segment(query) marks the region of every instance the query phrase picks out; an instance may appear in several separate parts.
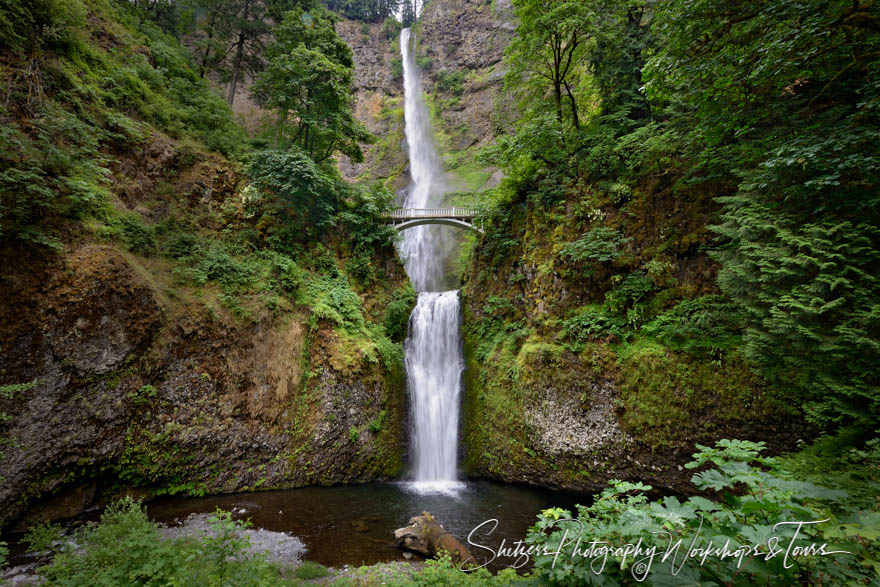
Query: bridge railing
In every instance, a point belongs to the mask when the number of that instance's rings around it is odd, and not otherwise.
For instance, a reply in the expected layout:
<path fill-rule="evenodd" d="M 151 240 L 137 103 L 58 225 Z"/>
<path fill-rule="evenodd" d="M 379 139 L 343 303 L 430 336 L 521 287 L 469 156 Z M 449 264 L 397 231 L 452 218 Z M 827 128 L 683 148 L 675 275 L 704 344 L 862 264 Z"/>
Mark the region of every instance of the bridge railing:
<path fill-rule="evenodd" d="M 401 208 L 393 210 L 388 216 L 390 219 L 400 220 L 420 218 L 473 218 L 477 213 L 477 209 L 473 208 L 455 207 L 447 208 Z"/>

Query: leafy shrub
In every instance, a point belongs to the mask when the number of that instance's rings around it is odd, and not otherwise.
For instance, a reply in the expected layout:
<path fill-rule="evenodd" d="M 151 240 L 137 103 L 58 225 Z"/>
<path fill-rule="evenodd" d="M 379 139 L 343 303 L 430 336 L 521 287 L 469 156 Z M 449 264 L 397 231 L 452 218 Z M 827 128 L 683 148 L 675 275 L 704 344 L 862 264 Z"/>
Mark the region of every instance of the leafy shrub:
<path fill-rule="evenodd" d="M 318 579 L 330 576 L 331 574 L 330 569 L 312 561 L 303 561 L 296 569 L 294 572 L 295 577 L 302 580 L 309 580 Z"/>
<path fill-rule="evenodd" d="M 375 248 L 390 247 L 397 237 L 397 232 L 386 223 L 385 215 L 391 210 L 394 196 L 389 190 L 377 182 L 368 188 L 360 185 L 345 186 L 341 184 L 338 189 L 344 196 L 336 219 L 345 227 L 352 249 L 358 254 L 372 257 Z"/>
<path fill-rule="evenodd" d="M 354 443 L 358 441 L 360 437 L 360 433 L 356 427 L 352 426 L 349 431 L 349 438 L 352 443 Z"/>
<path fill-rule="evenodd" d="M 493 316 L 497 317 L 509 314 L 514 310 L 514 307 L 508 298 L 497 296 L 489 296 L 486 301 L 482 309 L 483 313 L 488 316 Z"/>
<path fill-rule="evenodd" d="M 391 40 L 399 38 L 403 27 L 402 23 L 395 18 L 389 17 L 383 21 L 382 32 L 386 40 Z"/>
<path fill-rule="evenodd" d="M 301 242 L 305 236 L 315 237 L 325 232 L 333 223 L 338 206 L 336 186 L 329 172 L 321 168 L 307 155 L 295 147 L 283 150 L 262 150 L 253 154 L 248 167 L 248 174 L 253 185 L 266 196 L 264 213 L 275 216 L 276 224 L 274 238 L 288 242 Z"/>
<path fill-rule="evenodd" d="M 280 581 L 279 570 L 265 561 L 263 557 L 250 555 L 247 551 L 248 541 L 238 533 L 244 526 L 232 520 L 229 513 L 219 511 L 210 520 L 211 532 L 200 539 L 167 540 L 160 536 L 156 525 L 150 522 L 140 504 L 129 497 L 108 506 L 102 516 L 100 524 L 84 526 L 75 533 L 70 544 L 66 544 L 49 565 L 39 568 L 38 573 L 53 584 L 79 586 L 110 585 L 277 585 Z"/>
<path fill-rule="evenodd" d="M 163 251 L 169 256 L 174 259 L 184 258 L 192 255 L 198 243 L 198 238 L 189 233 L 174 231 L 166 236 L 166 238 L 163 244 Z"/>
<path fill-rule="evenodd" d="M 281 255 L 276 255 L 274 259 L 275 271 L 278 282 L 282 290 L 289 293 L 293 293 L 297 292 L 304 282 L 306 278 L 306 274 L 291 258 Z"/>
<path fill-rule="evenodd" d="M 202 285 L 209 281 L 215 281 L 226 286 L 239 286 L 245 284 L 252 274 L 251 269 L 244 263 L 235 259 L 225 251 L 221 244 L 209 241 L 197 246 L 189 260 L 195 263 L 192 267 L 192 276 L 197 284 Z"/>
<path fill-rule="evenodd" d="M 146 256 L 154 254 L 156 250 L 156 243 L 154 229 L 146 225 L 138 214 L 127 214 L 121 216 L 118 220 L 120 235 L 127 249 L 131 252 Z"/>
<path fill-rule="evenodd" d="M 387 414 L 386 410 L 381 410 L 379 414 L 374 419 L 370 421 L 369 426 L 370 431 L 374 433 L 378 433 L 381 431 L 385 418 Z"/>
<path fill-rule="evenodd" d="M 148 404 L 157 397 L 158 391 L 155 386 L 147 384 L 142 386 L 135 392 L 128 394 L 128 397 L 131 399 L 134 406 L 139 406 Z"/>
<path fill-rule="evenodd" d="M 629 334 L 626 322 L 622 317 L 609 314 L 601 307 L 587 307 L 562 322 L 562 335 L 565 339 L 577 343 L 581 343 L 610 335 L 615 336 L 621 340 L 625 340 Z"/>
<path fill-rule="evenodd" d="M 369 284 L 375 277 L 373 264 L 369 252 L 361 250 L 356 256 L 350 258 L 346 261 L 345 268 L 347 274 L 355 278 L 360 284 Z"/>
<path fill-rule="evenodd" d="M 422 568 L 404 580 L 400 581 L 391 580 L 390 584 L 396 586 L 430 587 L 451 586 L 474 587 L 493 586 L 530 585 L 534 584 L 534 580 L 528 577 L 519 577 L 514 569 L 505 569 L 493 575 L 485 568 L 475 570 L 463 571 L 458 568 L 448 553 L 443 552 L 434 559 L 426 560 Z"/>
<path fill-rule="evenodd" d="M 647 315 L 647 301 L 649 296 L 654 290 L 654 285 L 642 272 L 636 271 L 628 275 L 613 289 L 606 293 L 604 307 L 610 312 L 617 315 L 625 315 L 627 324 L 633 327 L 639 327 Z"/>
<path fill-rule="evenodd" d="M 578 263 L 586 262 L 588 266 L 587 273 L 592 273 L 595 269 L 596 264 L 609 262 L 623 255 L 621 248 L 632 240 L 622 236 L 619 231 L 605 227 L 596 227 L 588 232 L 579 240 L 566 244 L 560 251 L 560 255 Z"/>
<path fill-rule="evenodd" d="M 409 317 L 416 304 L 417 298 L 417 293 L 408 282 L 403 288 L 397 290 L 393 293 L 386 309 L 383 325 L 386 334 L 391 341 L 401 343 L 405 338 L 407 334 Z"/>
<path fill-rule="evenodd" d="M 396 82 L 402 79 L 404 74 L 402 58 L 396 57 L 391 59 L 391 71 L 392 77 Z"/>
<path fill-rule="evenodd" d="M 643 326 L 642 331 L 646 334 L 654 337 L 667 347 L 693 354 L 698 354 L 713 350 L 730 348 L 736 346 L 740 340 L 739 336 L 741 317 L 738 307 L 721 296 L 710 295 L 691 300 L 684 300 Z"/>
<path fill-rule="evenodd" d="M 31 526 L 22 540 L 27 546 L 29 552 L 33 553 L 38 552 L 44 552 L 56 550 L 56 545 L 60 540 L 62 536 L 62 530 L 60 526 L 46 522 L 42 522 Z"/>
<path fill-rule="evenodd" d="M 106 177 L 109 173 L 107 159 L 99 152 L 100 142 L 107 137 L 101 130 L 95 128 L 52 103 L 47 103 L 40 107 L 31 123 L 35 131 L 34 136 L 26 135 L 12 125 L 1 125 L 0 135 L 0 237 L 17 239 L 44 246 L 59 246 L 46 222 L 47 217 L 76 219 L 93 212 L 107 201 Z"/>
<path fill-rule="evenodd" d="M 707 582 L 739 585 L 829 582 L 833 584 L 867 582 L 876 571 L 880 550 L 875 542 L 866 538 L 880 530 L 880 513 L 850 511 L 839 517 L 830 513 L 829 504 L 842 504 L 845 492 L 823 488 L 810 483 L 792 480 L 776 459 L 759 456 L 764 443 L 721 439 L 714 448 L 697 445 L 698 450 L 688 468 L 701 468 L 691 479 L 699 490 L 720 492 L 721 498 L 717 502 L 698 495 L 683 502 L 670 496 L 652 502 L 644 494 L 651 486 L 614 480 L 589 507 L 579 506 L 576 518 L 561 508 L 546 509 L 528 534 L 527 543 L 553 553 L 566 537 L 570 549 L 577 535 L 615 546 L 638 543 L 643 549 L 657 548 L 655 557 L 610 551 L 599 576 L 591 565 L 597 559 L 586 556 L 572 556 L 564 548 L 561 556 L 537 555 L 534 572 L 539 580 L 554 585 L 584 585 L 612 583 L 660 585 Z M 794 540 L 793 546 L 828 543 L 827 551 L 850 551 L 854 556 L 801 556 L 783 551 Z M 710 546 L 718 550 L 726 543 L 732 557 L 706 556 L 704 562 L 699 554 Z M 770 556 L 773 535 L 779 538 L 777 556 Z M 670 550 L 680 539 L 687 551 Z M 794 523 L 825 520 L 799 528 Z M 762 551 L 746 550 L 758 544 Z M 675 553 L 663 561 L 665 552 Z"/>
<path fill-rule="evenodd" d="M 608 191 L 610 199 L 614 204 L 619 206 L 629 201 L 632 197 L 632 189 L 626 184 L 619 181 L 613 184 L 612 184 Z"/>
<path fill-rule="evenodd" d="M 44 49 L 50 48 L 65 49 L 75 40 L 76 32 L 85 24 L 85 10 L 81 3 L 76 1 L 48 0 L 33 0 L 28 2 L 5 2 L 0 9 L 0 46 L 24 53 L 28 52 L 34 54 Z"/>
<path fill-rule="evenodd" d="M 439 91 L 457 96 L 462 96 L 464 89 L 464 81 L 467 74 L 462 70 L 455 70 L 441 69 L 436 75 L 435 89 Z"/>
<path fill-rule="evenodd" d="M 788 219 L 770 216 L 769 208 L 752 204 L 728 202 L 729 211 L 721 230 L 738 244 L 736 249 L 725 249 L 717 254 L 724 264 L 718 278 L 720 288 L 744 309 L 743 352 L 771 383 L 783 389 L 794 390 L 807 400 L 805 406 L 808 416 L 817 423 L 826 426 L 857 422 L 875 426 L 880 414 L 880 318 L 877 312 L 880 302 L 880 229 L 865 223 L 856 224 L 831 220 L 800 224 Z"/>
<path fill-rule="evenodd" d="M 365 325 L 361 299 L 351 288 L 344 276 L 314 275 L 303 288 L 305 302 L 311 306 L 310 324 L 314 328 L 319 320 L 328 320 L 338 326 L 343 327 L 348 333 L 360 333 Z"/>

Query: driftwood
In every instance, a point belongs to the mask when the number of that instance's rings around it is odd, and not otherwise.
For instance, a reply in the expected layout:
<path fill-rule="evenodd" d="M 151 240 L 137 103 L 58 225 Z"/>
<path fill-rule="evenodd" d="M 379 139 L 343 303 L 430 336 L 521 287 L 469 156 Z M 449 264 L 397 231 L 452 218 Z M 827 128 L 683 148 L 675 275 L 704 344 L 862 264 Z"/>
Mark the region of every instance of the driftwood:
<path fill-rule="evenodd" d="M 433 557 L 442 551 L 448 552 L 456 564 L 474 560 L 468 549 L 458 540 L 443 528 L 429 512 L 423 512 L 421 516 L 412 517 L 409 521 L 409 526 L 395 530 L 395 545 L 400 548 L 417 552 L 429 557 Z"/>

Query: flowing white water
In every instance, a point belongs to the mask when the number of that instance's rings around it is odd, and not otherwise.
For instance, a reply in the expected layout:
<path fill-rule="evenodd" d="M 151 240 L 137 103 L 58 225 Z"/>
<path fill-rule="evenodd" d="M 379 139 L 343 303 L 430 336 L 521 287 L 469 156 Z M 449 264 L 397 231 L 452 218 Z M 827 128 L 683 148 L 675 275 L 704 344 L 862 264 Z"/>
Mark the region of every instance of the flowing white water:
<path fill-rule="evenodd" d="M 428 225 L 411 228 L 403 232 L 400 250 L 408 274 L 419 294 L 417 305 L 410 318 L 408 335 L 405 345 L 405 362 L 411 402 L 413 468 L 414 488 L 420 491 L 449 491 L 461 485 L 457 481 L 458 422 L 462 371 L 464 363 L 461 350 L 459 297 L 457 291 L 436 292 L 443 285 L 446 245 L 442 227 Z M 441 203 L 445 187 L 442 164 L 434 144 L 430 118 L 421 93 L 420 73 L 410 44 L 410 28 L 401 32 L 405 98 L 405 128 L 409 152 L 411 182 L 404 201 L 405 208 L 428 208 Z"/>
<path fill-rule="evenodd" d="M 405 347 L 405 363 L 412 408 L 414 468 L 413 475 L 418 487 L 429 489 L 442 489 L 455 481 L 457 476 L 458 425 L 461 378 L 463 362 L 461 353 L 459 300 L 457 290 L 439 293 L 420 292 L 417 305 L 410 318 L 408 338 Z"/>
<path fill-rule="evenodd" d="M 434 143 L 432 127 L 428 110 L 422 97 L 419 67 L 416 63 L 410 40 L 410 28 L 405 28 L 401 34 L 401 48 L 404 74 L 405 114 L 405 130 L 408 146 L 411 181 L 404 202 L 404 208 L 429 208 L 439 205 L 446 189 L 442 164 Z M 400 250 L 407 272 L 417 291 L 438 291 L 443 289 L 445 255 L 448 249 L 445 242 L 443 227 L 435 225 L 422 225 L 404 231 Z"/>

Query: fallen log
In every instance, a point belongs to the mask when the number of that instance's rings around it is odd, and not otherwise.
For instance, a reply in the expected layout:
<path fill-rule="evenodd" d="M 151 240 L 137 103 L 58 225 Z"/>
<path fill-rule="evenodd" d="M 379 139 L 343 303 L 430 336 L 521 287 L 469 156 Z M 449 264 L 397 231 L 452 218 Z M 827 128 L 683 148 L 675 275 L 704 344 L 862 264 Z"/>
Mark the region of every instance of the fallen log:
<path fill-rule="evenodd" d="M 396 547 L 420 553 L 428 557 L 433 557 L 444 551 L 449 553 L 454 563 L 459 564 L 474 560 L 468 549 L 457 539 L 446 531 L 429 512 L 422 512 L 421 516 L 412 517 L 409 521 L 409 525 L 394 531 Z"/>

